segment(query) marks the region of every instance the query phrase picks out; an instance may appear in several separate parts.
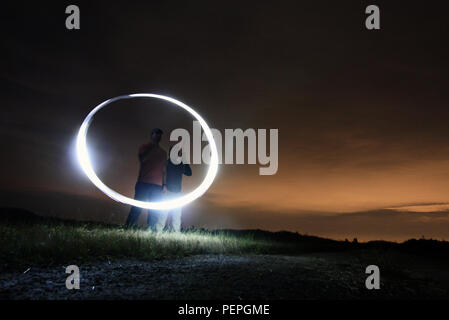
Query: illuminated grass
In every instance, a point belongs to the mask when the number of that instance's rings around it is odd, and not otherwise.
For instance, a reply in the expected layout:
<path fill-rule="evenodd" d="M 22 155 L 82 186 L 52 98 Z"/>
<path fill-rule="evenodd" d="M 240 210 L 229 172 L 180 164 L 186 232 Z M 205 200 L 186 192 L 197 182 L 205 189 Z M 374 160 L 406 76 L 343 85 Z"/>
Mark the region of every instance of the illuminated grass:
<path fill-rule="evenodd" d="M 231 235 L 224 232 L 213 234 L 206 231 L 189 231 L 181 233 L 165 233 L 157 234 L 149 231 L 133 230 L 126 230 L 120 227 L 85 224 L 48 224 L 43 223 L 28 225 L 0 225 L 0 255 L 2 267 L 34 263 L 42 264 L 65 263 L 102 259 L 109 260 L 120 258 L 133 258 L 145 260 L 157 259 L 198 254 L 245 254 L 274 253 L 284 246 L 276 242 L 255 238 L 251 236 Z"/>

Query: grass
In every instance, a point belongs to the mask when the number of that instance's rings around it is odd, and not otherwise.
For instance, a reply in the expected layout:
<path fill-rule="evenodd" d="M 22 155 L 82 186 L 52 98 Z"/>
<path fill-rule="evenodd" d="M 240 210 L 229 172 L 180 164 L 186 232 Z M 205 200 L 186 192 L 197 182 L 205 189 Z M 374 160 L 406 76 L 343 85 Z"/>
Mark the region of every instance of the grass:
<path fill-rule="evenodd" d="M 272 253 L 285 251 L 288 246 L 275 241 L 258 239 L 250 234 L 242 235 L 233 235 L 226 232 L 210 232 L 202 230 L 191 230 L 181 233 L 154 233 L 150 231 L 136 230 L 126 230 L 121 227 L 87 223 L 54 223 L 42 222 L 34 224 L 0 224 L 0 257 L 3 267 L 34 264 L 68 263 L 74 261 L 84 261 L 104 259 L 111 260 L 119 258 L 132 258 L 147 260 L 202 254 L 251 254 Z"/>
<path fill-rule="evenodd" d="M 79 222 L 40 217 L 28 212 L 17 211 L 13 209 L 0 216 L 0 270 L 35 265 L 42 265 L 79 263 L 89 261 L 109 261 L 126 258 L 145 261 L 201 254 L 282 254 L 293 255 L 314 252 L 322 252 L 351 251 L 363 261 L 381 261 L 385 265 L 391 265 L 392 269 L 396 269 L 399 252 L 408 255 L 422 255 L 449 263 L 449 242 L 423 239 L 407 241 L 401 244 L 382 241 L 376 241 L 365 243 L 338 241 L 288 232 L 271 232 L 260 230 L 190 230 L 180 233 L 156 233 L 140 230 L 126 230 L 119 226 L 88 222 Z"/>

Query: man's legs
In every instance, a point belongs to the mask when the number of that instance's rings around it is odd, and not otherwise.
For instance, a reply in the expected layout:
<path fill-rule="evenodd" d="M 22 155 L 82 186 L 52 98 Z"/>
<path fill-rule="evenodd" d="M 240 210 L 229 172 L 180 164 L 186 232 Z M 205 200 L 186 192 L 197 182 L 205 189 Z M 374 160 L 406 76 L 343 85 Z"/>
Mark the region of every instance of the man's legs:
<path fill-rule="evenodd" d="M 171 211 L 171 226 L 174 232 L 180 232 L 181 230 L 181 223 L 182 207 L 178 207 L 180 208 L 176 208 Z"/>
<path fill-rule="evenodd" d="M 181 223 L 182 207 L 181 207 L 170 210 L 171 224 L 171 229 L 175 232 L 180 232 L 181 228 Z M 178 192 L 171 192 L 167 190 L 167 194 L 169 198 L 170 199 L 174 199 L 182 196 L 181 192 L 177 193 Z"/>
<path fill-rule="evenodd" d="M 126 222 L 124 226 L 134 228 L 137 226 L 138 219 L 140 215 L 142 209 L 138 207 L 133 206 L 131 209 Z M 145 185 L 139 182 L 137 182 L 135 188 L 135 194 L 134 199 L 137 200 L 145 201 L 146 200 L 148 191 Z"/>
<path fill-rule="evenodd" d="M 148 228 L 156 232 L 160 232 L 164 229 L 167 218 L 167 210 L 148 210 L 148 215 L 147 220 L 148 224 Z M 162 187 L 157 185 L 152 185 L 149 197 L 149 201 L 158 201 L 162 200 Z"/>
<path fill-rule="evenodd" d="M 151 230 L 155 232 L 159 232 L 163 231 L 164 228 L 167 220 L 167 216 L 168 212 L 167 210 L 153 210 L 152 209 L 151 214 L 153 217 L 152 225 L 151 226 Z"/>

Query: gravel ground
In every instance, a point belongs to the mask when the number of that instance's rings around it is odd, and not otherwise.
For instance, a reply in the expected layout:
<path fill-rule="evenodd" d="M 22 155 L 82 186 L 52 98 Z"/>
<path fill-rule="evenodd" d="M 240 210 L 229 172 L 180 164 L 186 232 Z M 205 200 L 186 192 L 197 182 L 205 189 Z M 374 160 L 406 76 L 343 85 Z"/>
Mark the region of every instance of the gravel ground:
<path fill-rule="evenodd" d="M 407 276 L 383 275 L 381 267 L 381 290 L 366 290 L 365 285 L 365 266 L 361 265 L 357 260 L 343 254 L 322 254 L 296 256 L 264 255 L 230 256 L 204 255 L 149 262 L 144 262 L 135 260 L 103 261 L 80 265 L 81 281 L 79 290 L 68 290 L 65 286 L 66 277 L 65 266 L 33 267 L 15 272 L 8 272 L 0 274 L 0 299 L 193 299 L 333 299 L 388 298 L 449 298 L 448 285 L 411 273 Z"/>

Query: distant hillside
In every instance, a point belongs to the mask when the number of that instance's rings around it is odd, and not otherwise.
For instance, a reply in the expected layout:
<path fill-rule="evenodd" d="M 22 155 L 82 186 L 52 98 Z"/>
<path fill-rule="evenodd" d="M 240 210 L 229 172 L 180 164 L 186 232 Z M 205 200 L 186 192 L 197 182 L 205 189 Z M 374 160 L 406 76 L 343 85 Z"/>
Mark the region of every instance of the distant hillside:
<path fill-rule="evenodd" d="M 13 222 L 30 223 L 34 223 L 40 221 L 44 221 L 44 218 L 28 210 L 19 208 L 9 207 L 4 207 L 0 208 L 0 222 Z"/>
<path fill-rule="evenodd" d="M 82 221 L 66 219 L 58 218 L 54 217 L 42 216 L 35 213 L 26 209 L 19 208 L 13 207 L 0 207 L 0 224 L 55 224 L 76 225 L 109 226 L 114 226 L 109 224 L 98 222 Z"/>

